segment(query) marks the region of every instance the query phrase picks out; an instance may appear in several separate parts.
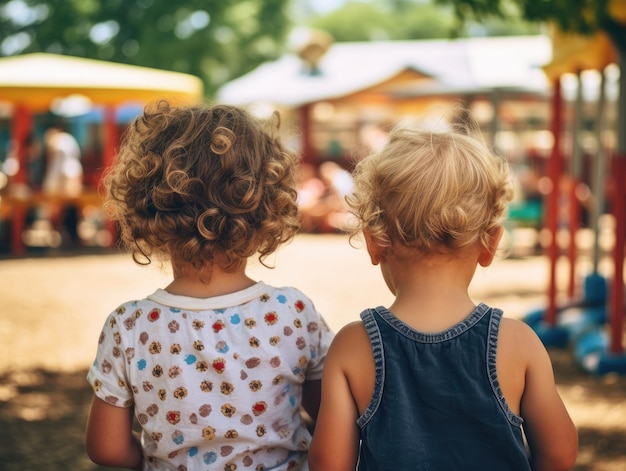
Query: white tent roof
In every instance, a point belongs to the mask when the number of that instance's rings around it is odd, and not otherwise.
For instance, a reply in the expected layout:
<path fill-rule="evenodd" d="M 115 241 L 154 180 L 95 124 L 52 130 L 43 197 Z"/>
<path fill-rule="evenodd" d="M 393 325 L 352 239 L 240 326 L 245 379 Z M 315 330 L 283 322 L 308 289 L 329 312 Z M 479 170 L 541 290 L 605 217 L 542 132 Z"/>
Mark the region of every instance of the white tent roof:
<path fill-rule="evenodd" d="M 219 90 L 218 101 L 235 104 L 249 104 L 263 102 L 292 107 L 314 102 L 336 98 L 367 89 L 392 78 L 404 70 L 413 69 L 436 80 L 441 86 L 456 89 L 487 90 L 497 88 L 521 88 L 539 92 L 548 90 L 549 84 L 541 67 L 550 61 L 552 49 L 549 38 L 543 36 L 478 38 L 452 40 L 398 41 L 334 43 L 320 61 L 318 75 L 307 74 L 299 57 L 294 54 L 287 54 L 276 61 L 263 64 L 248 74 L 228 83 Z"/>

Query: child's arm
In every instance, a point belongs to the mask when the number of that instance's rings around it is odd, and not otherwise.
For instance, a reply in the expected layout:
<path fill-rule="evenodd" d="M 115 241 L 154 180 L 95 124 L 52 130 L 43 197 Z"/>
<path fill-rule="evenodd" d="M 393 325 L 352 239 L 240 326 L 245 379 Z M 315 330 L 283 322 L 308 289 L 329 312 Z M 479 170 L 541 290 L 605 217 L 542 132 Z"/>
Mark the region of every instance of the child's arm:
<path fill-rule="evenodd" d="M 122 467 L 137 470 L 142 470 L 142 450 L 138 436 L 132 431 L 133 419 L 133 407 L 124 408 L 111 405 L 94 396 L 92 403 L 87 425 L 86 438 L 86 450 L 91 460 L 100 465 L 115 467 Z"/>
<path fill-rule="evenodd" d="M 577 431 L 556 388 L 551 361 L 545 348 L 538 337 L 527 325 L 520 323 L 524 327 L 519 329 L 521 337 L 521 344 L 525 346 L 528 362 L 526 373 L 524 391 L 521 402 L 521 414 L 524 419 L 524 431 L 530 448 L 532 469 L 536 471 L 547 471 L 568 470 L 575 465 L 578 449 L 578 438 Z"/>
<path fill-rule="evenodd" d="M 354 351 L 358 351 L 355 344 L 355 337 L 361 337 L 365 331 L 362 325 L 352 324 L 343 328 L 334 339 L 329 350 L 324 367 L 322 382 L 322 401 L 309 454 L 309 465 L 311 471 L 346 471 L 355 469 L 358 456 L 359 438 L 359 431 L 356 422 L 358 415 L 357 406 L 353 397 L 347 375 L 346 368 L 356 356 Z"/>

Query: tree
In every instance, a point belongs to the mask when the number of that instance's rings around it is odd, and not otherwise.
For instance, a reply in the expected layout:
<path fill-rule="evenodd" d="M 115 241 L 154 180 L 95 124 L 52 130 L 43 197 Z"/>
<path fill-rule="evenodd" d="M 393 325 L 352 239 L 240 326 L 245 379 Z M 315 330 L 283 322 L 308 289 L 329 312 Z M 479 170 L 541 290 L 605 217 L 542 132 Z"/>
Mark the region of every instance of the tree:
<path fill-rule="evenodd" d="M 535 34 L 539 31 L 539 27 L 525 22 L 519 17 L 510 16 L 505 21 L 500 18 L 489 18 L 480 22 L 465 21 L 461 24 L 455 16 L 454 11 L 449 5 L 444 8 L 430 0 L 370 0 L 366 2 L 360 1 L 348 1 L 341 7 L 327 14 L 313 16 L 308 21 L 311 26 L 328 32 L 338 41 L 401 40 L 430 39 L 447 39 L 451 37 Z"/>
<path fill-rule="evenodd" d="M 291 24 L 285 9 L 290 0 L 10 0 L 0 0 L 0 56 L 4 56 L 33 52 L 48 52 L 107 60 L 193 74 L 202 78 L 209 96 L 223 83 L 252 69 L 261 63 L 282 55 L 284 39 Z"/>
<path fill-rule="evenodd" d="M 588 34 L 601 30 L 605 32 L 621 55 L 626 55 L 626 23 L 615 17 L 611 6 L 620 4 L 623 8 L 626 0 L 509 0 L 435 0 L 439 5 L 452 6 L 457 17 L 463 22 L 472 19 L 483 19 L 495 16 L 501 18 L 509 17 L 513 14 L 519 15 L 532 22 L 554 22 L 562 31 L 575 33 Z"/>
<path fill-rule="evenodd" d="M 311 17 L 309 24 L 315 28 L 328 32 L 336 41 L 359 41 L 382 40 L 391 39 L 390 32 L 394 25 L 389 15 L 384 15 L 377 6 L 361 2 L 349 2 L 340 8 L 328 14 Z"/>

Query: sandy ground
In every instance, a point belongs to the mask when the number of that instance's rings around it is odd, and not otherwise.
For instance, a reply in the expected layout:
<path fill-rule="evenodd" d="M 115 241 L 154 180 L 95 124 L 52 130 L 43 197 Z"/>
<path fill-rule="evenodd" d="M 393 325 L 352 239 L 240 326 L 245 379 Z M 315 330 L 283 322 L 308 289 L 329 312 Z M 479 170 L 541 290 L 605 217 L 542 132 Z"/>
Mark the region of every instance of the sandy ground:
<path fill-rule="evenodd" d="M 108 253 L 89 255 L 67 255 L 0 260 L 0 470 L 99 470 L 83 455 L 82 434 L 90 393 L 83 376 L 93 357 L 100 328 L 107 314 L 123 301 L 144 296 L 169 282 L 168 272 L 155 266 L 139 268 L 127 254 Z M 256 263 L 249 268 L 253 277 L 271 284 L 296 286 L 311 297 L 334 330 L 355 319 L 363 308 L 391 302 L 391 298 L 376 267 L 371 266 L 364 249 L 351 247 L 343 235 L 301 235 L 269 261 L 277 266 L 272 271 Z M 626 378 L 614 376 L 596 377 L 583 372 L 568 349 L 550 349 L 559 389 L 579 429 L 582 442 L 576 470 L 626 470 Z M 548 270 L 548 261 L 541 255 L 497 260 L 492 267 L 478 271 L 471 289 L 474 299 L 502 308 L 507 316 L 518 317 L 544 305 Z M 579 269 L 583 274 L 590 264 L 582 259 Z M 559 265 L 559 277 L 564 280 L 567 267 Z"/>
<path fill-rule="evenodd" d="M 144 267 L 136 265 L 128 254 L 111 253 L 91 255 L 70 255 L 0 260 L 0 370 L 38 368 L 71 371 L 88 366 L 92 358 L 100 329 L 108 313 L 123 301 L 144 296 L 169 283 L 169 271 L 155 265 Z M 250 265 L 251 276 L 271 284 L 296 286 L 308 295 L 335 330 L 355 319 L 364 307 L 389 303 L 393 299 L 384 284 L 378 268 L 371 265 L 365 249 L 351 246 L 344 235 L 301 235 L 267 261 L 275 269 L 267 269 L 254 260 Z M 520 318 L 529 309 L 542 304 L 547 278 L 547 262 L 538 256 L 526 259 L 500 260 L 487 269 L 479 268 L 471 289 L 476 300 L 486 300 L 504 309 L 507 315 Z"/>

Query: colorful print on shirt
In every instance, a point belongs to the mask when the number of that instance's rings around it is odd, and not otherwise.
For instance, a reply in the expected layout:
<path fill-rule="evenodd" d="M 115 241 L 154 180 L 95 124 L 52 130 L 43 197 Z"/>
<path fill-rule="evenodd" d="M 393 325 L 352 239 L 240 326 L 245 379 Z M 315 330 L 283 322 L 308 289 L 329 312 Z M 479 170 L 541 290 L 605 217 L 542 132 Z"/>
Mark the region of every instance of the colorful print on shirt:
<path fill-rule="evenodd" d="M 177 470 L 210 469 L 239 469 L 268 470 L 304 469 L 310 438 L 300 415 L 302 385 L 305 380 L 320 380 L 323 362 L 333 335 L 308 298 L 294 288 L 273 288 L 261 282 L 245 290 L 218 298 L 198 299 L 172 295 L 160 289 L 144 300 L 125 303 L 109 316 L 101 332 L 96 359 L 87 376 L 99 398 L 115 406 L 135 408 L 135 416 L 142 428 L 142 441 L 147 469 L 155 469 L 159 466 Z"/>

